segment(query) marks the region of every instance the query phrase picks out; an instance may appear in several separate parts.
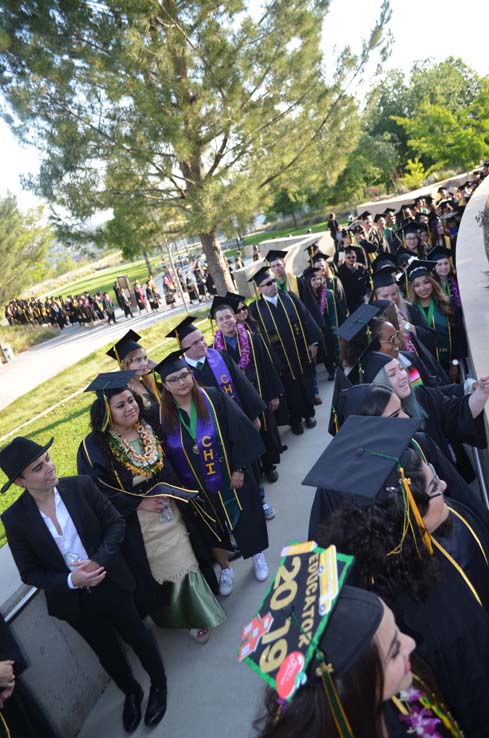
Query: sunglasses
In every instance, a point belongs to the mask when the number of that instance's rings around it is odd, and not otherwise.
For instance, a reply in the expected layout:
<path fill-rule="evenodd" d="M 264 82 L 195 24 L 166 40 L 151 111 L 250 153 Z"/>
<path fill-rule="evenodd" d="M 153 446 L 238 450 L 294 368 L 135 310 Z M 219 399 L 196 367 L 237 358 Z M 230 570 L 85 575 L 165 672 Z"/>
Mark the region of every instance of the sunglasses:
<path fill-rule="evenodd" d="M 275 283 L 275 279 L 274 281 L 273 279 L 266 282 L 263 282 L 259 285 L 262 286 L 270 286 Z"/>
<path fill-rule="evenodd" d="M 243 306 L 237 309 L 237 313 L 242 313 L 240 312 L 248 311 L 248 307 L 247 306 Z"/>

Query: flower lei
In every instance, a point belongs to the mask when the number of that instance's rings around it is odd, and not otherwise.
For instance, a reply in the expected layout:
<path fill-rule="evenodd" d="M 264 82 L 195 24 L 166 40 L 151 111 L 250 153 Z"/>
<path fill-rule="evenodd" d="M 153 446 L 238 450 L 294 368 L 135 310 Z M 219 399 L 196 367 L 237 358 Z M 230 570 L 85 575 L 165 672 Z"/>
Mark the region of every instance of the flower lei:
<path fill-rule="evenodd" d="M 441 722 L 452 736 L 459 736 L 463 735 L 458 728 L 457 724 L 453 722 L 450 716 L 439 706 L 435 704 L 420 690 L 413 687 L 401 692 L 400 697 L 401 701 L 408 703 L 410 711 L 408 715 L 399 715 L 400 720 L 409 726 L 407 732 L 423 738 L 443 738 L 442 734 L 438 732 L 437 727 Z"/>
<path fill-rule="evenodd" d="M 323 316 L 327 315 L 328 311 L 327 295 L 327 291 L 326 287 L 321 287 L 320 292 L 320 300 L 319 304 L 321 315 Z"/>
<path fill-rule="evenodd" d="M 236 326 L 240 352 L 239 367 L 244 371 L 248 368 L 251 360 L 250 340 L 248 331 L 244 325 L 237 323 Z M 221 330 L 217 330 L 214 339 L 214 347 L 221 350 L 226 350 L 225 338 Z"/>
<path fill-rule="evenodd" d="M 110 428 L 108 436 L 109 446 L 114 456 L 123 466 L 134 474 L 150 478 L 163 468 L 163 454 L 160 442 L 149 425 L 145 422 L 141 422 L 136 425 L 136 429 L 140 440 L 144 450 L 143 454 L 138 453 L 122 435 Z"/>
<path fill-rule="evenodd" d="M 457 308 L 461 308 L 461 300 L 458 285 L 457 279 L 454 275 L 450 275 L 448 278 L 449 289 L 453 300 Z"/>

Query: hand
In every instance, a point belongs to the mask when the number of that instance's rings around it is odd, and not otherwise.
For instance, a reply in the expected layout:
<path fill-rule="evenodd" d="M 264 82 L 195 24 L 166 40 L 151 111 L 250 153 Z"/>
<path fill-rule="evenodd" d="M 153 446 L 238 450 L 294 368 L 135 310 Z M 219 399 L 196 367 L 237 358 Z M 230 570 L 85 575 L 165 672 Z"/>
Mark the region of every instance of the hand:
<path fill-rule="evenodd" d="M 138 508 L 147 512 L 157 513 L 160 514 L 162 507 L 161 498 L 149 496 L 144 498 L 139 505 Z"/>
<path fill-rule="evenodd" d="M 0 687 L 5 688 L 9 686 L 12 681 L 15 681 L 15 677 L 13 668 L 14 660 L 6 660 L 4 661 L 0 661 Z"/>
<path fill-rule="evenodd" d="M 311 359 L 315 359 L 317 355 L 318 351 L 318 346 L 316 345 L 311 345 L 308 347 L 311 358 Z"/>
<path fill-rule="evenodd" d="M 489 394 L 489 374 L 488 376 L 479 378 L 477 382 L 477 389 L 479 389 L 487 395 Z"/>
<path fill-rule="evenodd" d="M 269 410 L 273 412 L 273 411 L 277 410 L 280 404 L 280 399 L 278 398 L 273 398 L 269 403 Z"/>
<path fill-rule="evenodd" d="M 244 473 L 240 471 L 236 471 L 234 472 L 233 472 L 231 477 L 230 484 L 231 488 L 236 490 L 241 488 L 243 484 L 244 480 Z"/>
<path fill-rule="evenodd" d="M 75 587 L 84 588 L 94 587 L 100 584 L 106 576 L 106 570 L 102 567 L 93 568 L 95 563 L 89 560 L 84 560 L 86 561 L 75 562 L 74 567 L 76 567 L 72 574 L 71 582 Z"/>
<path fill-rule="evenodd" d="M 252 420 L 252 423 L 256 430 L 259 432 L 261 428 L 261 422 L 258 416 Z"/>
<path fill-rule="evenodd" d="M 14 690 L 15 686 L 15 678 L 12 684 L 8 687 L 0 691 L 0 709 L 2 709 L 4 705 L 4 703 L 12 694 Z"/>

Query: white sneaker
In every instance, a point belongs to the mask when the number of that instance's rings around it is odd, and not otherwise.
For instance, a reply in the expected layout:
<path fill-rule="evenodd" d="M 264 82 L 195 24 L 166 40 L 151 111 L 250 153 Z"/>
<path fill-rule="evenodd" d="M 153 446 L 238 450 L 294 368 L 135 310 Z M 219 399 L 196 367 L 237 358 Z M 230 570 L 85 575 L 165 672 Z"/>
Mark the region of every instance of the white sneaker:
<path fill-rule="evenodd" d="M 228 567 L 221 570 L 219 582 L 219 594 L 224 597 L 228 596 L 232 593 L 233 587 L 233 579 L 234 573 L 232 568 Z"/>
<path fill-rule="evenodd" d="M 263 553 L 258 553 L 253 555 L 253 559 L 254 571 L 256 579 L 261 582 L 267 579 L 269 575 L 269 568 Z"/>
<path fill-rule="evenodd" d="M 275 512 L 271 505 L 264 501 L 262 505 L 266 521 L 267 520 L 273 520 L 275 516 Z"/>

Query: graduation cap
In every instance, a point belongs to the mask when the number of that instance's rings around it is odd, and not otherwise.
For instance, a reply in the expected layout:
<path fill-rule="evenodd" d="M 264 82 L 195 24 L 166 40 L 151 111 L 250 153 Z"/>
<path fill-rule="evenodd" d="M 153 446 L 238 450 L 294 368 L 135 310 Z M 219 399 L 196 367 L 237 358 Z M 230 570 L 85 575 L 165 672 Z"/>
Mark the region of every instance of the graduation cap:
<path fill-rule="evenodd" d="M 188 335 L 197 329 L 193 322 L 197 319 L 192 316 L 187 316 L 170 331 L 166 335 L 165 337 L 170 338 L 176 338 L 180 345 L 183 339 Z"/>
<path fill-rule="evenodd" d="M 396 270 L 396 267 L 391 257 L 384 254 L 380 254 L 380 255 L 376 257 L 374 261 L 371 263 L 371 267 L 374 272 L 385 269 L 389 269 Z"/>
<path fill-rule="evenodd" d="M 383 606 L 376 594 L 345 585 L 345 581 L 354 558 L 337 552 L 334 546 L 324 549 L 310 542 L 292 544 L 283 549 L 279 568 L 256 615 L 243 629 L 238 659 L 245 662 L 271 687 L 276 691 L 280 702 L 292 700 L 297 690 L 309 682 L 322 683 L 340 738 L 353 738 L 353 733 L 335 684 L 335 678 L 349 671 L 373 639 L 383 617 Z M 290 593 L 292 581 L 294 594 L 289 606 L 284 606 L 284 592 Z M 271 660 L 266 657 L 270 650 L 276 654 L 275 643 L 280 641 L 280 655 Z M 318 584 L 314 587 L 310 586 L 311 581 Z M 280 719 L 280 707 L 276 718 Z"/>
<path fill-rule="evenodd" d="M 174 499 L 181 502 L 188 503 L 198 498 L 199 490 L 192 490 L 172 485 L 166 482 L 159 482 L 152 487 L 143 494 L 137 496 L 142 497 L 161 497 Z"/>
<path fill-rule="evenodd" d="M 432 261 L 437 261 L 443 259 L 448 259 L 454 256 L 452 250 L 442 246 L 436 246 L 428 252 L 428 259 Z"/>
<path fill-rule="evenodd" d="M 263 265 L 252 277 L 247 280 L 249 282 L 254 282 L 258 288 L 262 282 L 267 280 L 274 279 L 269 270 L 269 267 Z"/>
<path fill-rule="evenodd" d="M 415 258 L 412 252 L 405 249 L 399 249 L 395 256 L 396 263 L 399 267 L 404 264 Z"/>
<path fill-rule="evenodd" d="M 230 292 L 228 291 L 225 296 L 226 301 L 229 306 L 233 309 L 234 313 L 237 313 L 239 304 L 242 303 L 246 303 L 246 297 L 243 296 L 237 293 Z"/>
<path fill-rule="evenodd" d="M 120 339 L 105 353 L 109 356 L 114 359 L 121 365 L 122 360 L 131 352 L 142 349 L 142 346 L 137 342 L 140 340 L 141 336 L 132 330 L 130 330 Z"/>
<path fill-rule="evenodd" d="M 321 269 L 318 267 L 312 266 L 305 269 L 302 275 L 302 278 L 310 280 L 313 277 L 321 273 Z"/>
<path fill-rule="evenodd" d="M 306 251 L 310 257 L 313 257 L 315 254 L 319 249 L 317 241 L 307 246 Z"/>
<path fill-rule="evenodd" d="M 419 223 L 411 219 L 408 219 L 408 222 L 404 221 L 403 222 L 398 230 L 401 231 L 404 237 L 409 234 L 413 234 L 419 237 L 418 231 L 420 227 Z"/>
<path fill-rule="evenodd" d="M 410 282 L 418 277 L 429 275 L 431 270 L 435 268 L 436 262 L 434 261 L 430 261 L 417 259 L 413 259 L 409 264 L 407 268 L 407 275 Z"/>
<path fill-rule="evenodd" d="M 305 477 L 301 484 L 318 488 L 327 488 L 330 492 L 352 497 L 358 504 L 373 505 L 382 501 L 383 497 L 393 489 L 398 488 L 404 509 L 404 522 L 402 538 L 398 546 L 389 554 L 400 554 L 405 534 L 410 530 L 414 533 L 414 522 L 417 526 L 420 536 L 429 553 L 433 552 L 432 544 L 400 461 L 402 454 L 409 446 L 415 432 L 422 426 L 421 419 L 403 419 L 402 423 L 395 418 L 387 418 L 375 416 L 350 416 Z"/>
<path fill-rule="evenodd" d="M 220 307 L 225 306 L 231 308 L 232 311 L 235 312 L 234 308 L 231 302 L 233 302 L 232 298 L 227 296 L 233 293 L 227 293 L 226 296 L 222 296 L 216 295 L 213 299 L 210 309 L 210 317 L 215 320 L 215 313 Z"/>
<path fill-rule="evenodd" d="M 367 401 L 372 385 L 367 383 L 354 385 L 349 388 L 344 388 L 340 393 L 338 400 L 338 414 L 339 426 L 341 427 L 347 418 L 353 415 L 359 415 L 362 408 Z"/>
<path fill-rule="evenodd" d="M 312 262 L 313 264 L 320 260 L 321 259 L 327 260 L 328 256 L 319 250 L 312 255 Z"/>
<path fill-rule="evenodd" d="M 105 412 L 99 430 L 105 432 L 111 423 L 111 414 L 108 399 L 113 396 L 127 390 L 129 381 L 135 376 L 136 371 L 117 371 L 119 372 L 101 373 L 85 388 L 84 392 L 92 391 L 96 393 L 97 398 L 104 406 Z"/>
<path fill-rule="evenodd" d="M 343 421 L 339 408 L 340 398 L 342 391 L 352 387 L 352 383 L 346 375 L 342 368 L 336 367 L 335 371 L 333 391 L 328 429 L 328 432 L 333 436 L 337 433 Z"/>
<path fill-rule="evenodd" d="M 159 374 L 163 381 L 169 375 L 182 369 L 188 368 L 188 366 L 182 358 L 183 349 L 179 349 L 170 353 L 155 366 L 152 371 Z"/>
<path fill-rule="evenodd" d="M 336 330 L 336 335 L 346 341 L 350 341 L 368 326 L 369 321 L 380 313 L 380 308 L 374 305 L 365 304 L 359 306 Z"/>
<path fill-rule="evenodd" d="M 284 260 L 287 255 L 288 252 L 284 250 L 272 249 L 267 252 L 267 253 L 264 259 L 270 263 L 274 261 L 279 259 Z"/>
<path fill-rule="evenodd" d="M 344 253 L 353 252 L 356 254 L 357 258 L 361 256 L 362 256 L 363 252 L 362 248 L 360 246 L 352 244 L 349 244 L 344 247 Z"/>
<path fill-rule="evenodd" d="M 377 351 L 370 351 L 365 354 L 363 366 L 363 378 L 365 383 L 369 383 L 373 381 L 383 367 L 393 361 L 393 357 L 384 353 Z"/>
<path fill-rule="evenodd" d="M 374 222 L 377 223 L 380 219 L 385 217 L 384 214 L 385 213 L 380 212 L 382 213 L 377 213 L 374 217 Z"/>
<path fill-rule="evenodd" d="M 393 267 L 388 269 L 384 268 L 379 271 L 375 272 L 372 276 L 373 288 L 376 289 L 389 286 L 397 283 L 394 275 L 397 271 L 397 267 Z"/>
<path fill-rule="evenodd" d="M 370 217 L 372 217 L 372 213 L 370 211 L 366 210 L 361 213 L 359 217 L 361 219 L 359 220 L 364 220 Z"/>
<path fill-rule="evenodd" d="M 397 211 L 393 208 L 386 208 L 384 211 L 384 216 L 391 214 L 391 215 L 395 215 L 395 214 Z"/>

